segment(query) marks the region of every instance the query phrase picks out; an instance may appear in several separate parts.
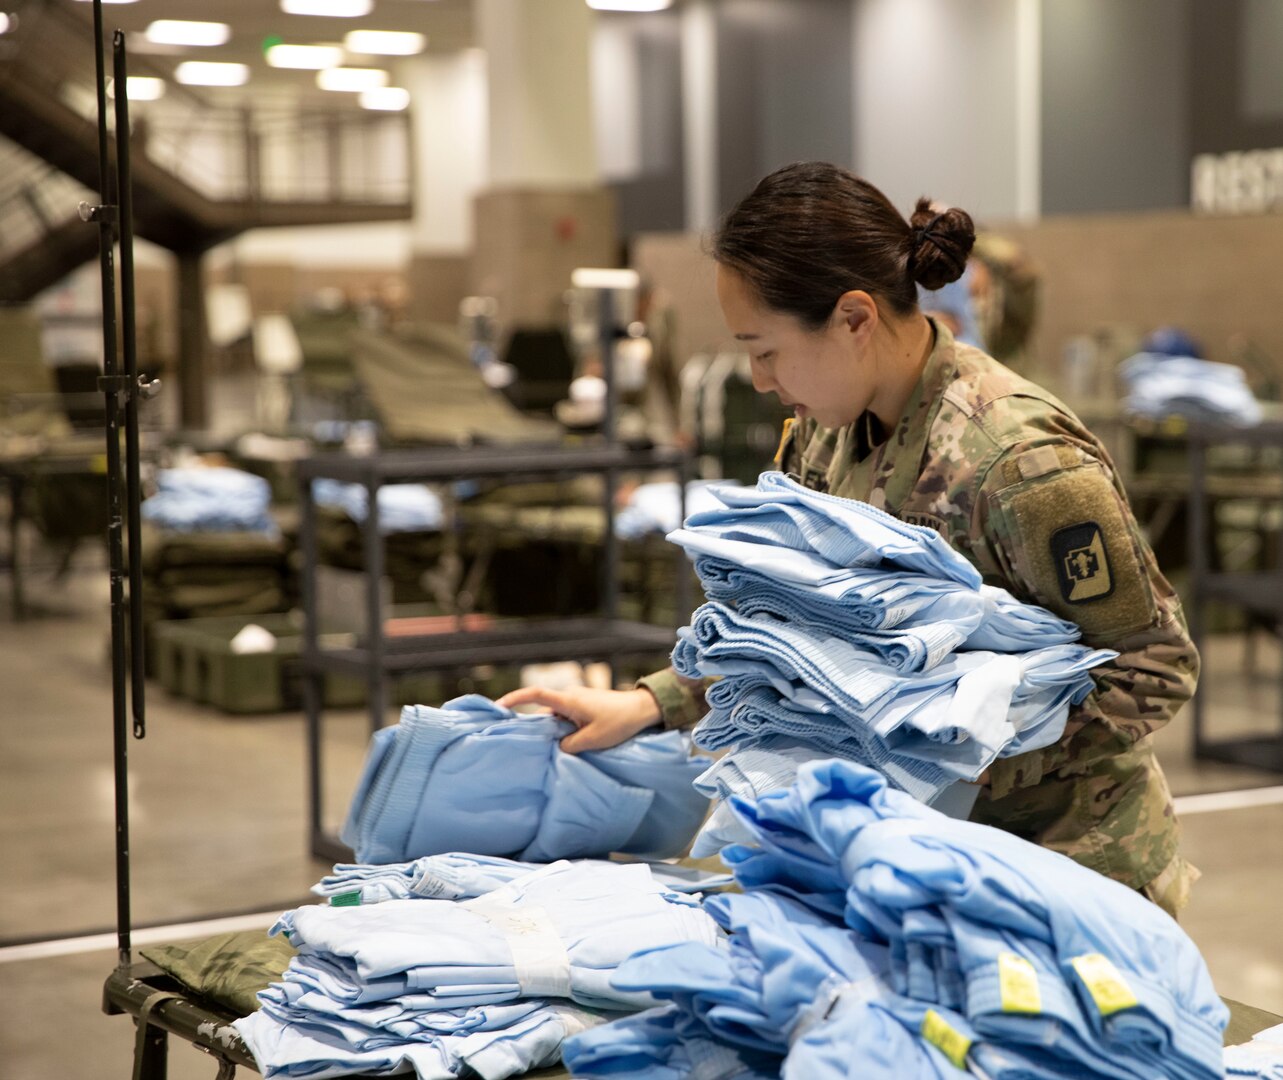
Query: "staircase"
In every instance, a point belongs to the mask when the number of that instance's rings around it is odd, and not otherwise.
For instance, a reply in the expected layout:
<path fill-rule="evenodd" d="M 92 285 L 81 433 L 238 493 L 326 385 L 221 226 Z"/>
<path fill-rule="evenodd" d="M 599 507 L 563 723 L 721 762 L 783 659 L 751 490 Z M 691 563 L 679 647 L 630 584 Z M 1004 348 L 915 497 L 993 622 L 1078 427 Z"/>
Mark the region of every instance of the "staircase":
<path fill-rule="evenodd" d="M 412 216 L 406 115 L 218 107 L 170 80 L 167 98 L 149 109 L 131 109 L 135 233 L 180 255 L 194 256 L 251 228 L 403 220 Z M 19 33 L 0 37 L 0 136 L 14 145 L 0 144 L 0 302 L 26 301 L 92 257 L 97 252 L 97 230 L 80 222 L 75 209 L 81 199 L 96 200 L 99 172 L 92 34 L 66 0 L 31 0 L 19 6 Z M 146 61 L 131 58 L 131 74 L 148 74 Z"/>

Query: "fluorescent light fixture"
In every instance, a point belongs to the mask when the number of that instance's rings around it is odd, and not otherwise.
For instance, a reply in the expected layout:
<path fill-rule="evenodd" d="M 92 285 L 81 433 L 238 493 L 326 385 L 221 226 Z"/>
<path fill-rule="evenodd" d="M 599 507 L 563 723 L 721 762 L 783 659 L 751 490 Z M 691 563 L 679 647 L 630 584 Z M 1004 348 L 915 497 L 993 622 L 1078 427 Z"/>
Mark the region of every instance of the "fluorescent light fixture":
<path fill-rule="evenodd" d="M 609 11 L 638 12 L 651 12 L 664 10 L 670 7 L 672 0 L 587 0 L 588 6 L 596 10 Z"/>
<path fill-rule="evenodd" d="M 317 85 L 324 90 L 354 92 L 370 90 L 387 86 L 389 79 L 389 73 L 383 69 L 343 67 L 336 67 L 317 72 Z"/>
<path fill-rule="evenodd" d="M 413 32 L 366 30 L 354 30 L 345 35 L 344 46 L 346 50 L 353 53 L 371 55 L 414 55 L 422 51 L 426 45 L 427 40 L 424 34 Z"/>
<path fill-rule="evenodd" d="M 145 76 L 128 76 L 127 81 L 127 96 L 129 101 L 153 101 L 162 97 L 166 90 L 165 81 L 161 78 Z M 114 98 L 114 79 L 108 79 L 107 86 L 108 96 Z"/>
<path fill-rule="evenodd" d="M 311 70 L 320 70 L 339 66 L 343 59 L 343 49 L 336 45 L 309 45 L 277 44 L 269 47 L 266 51 L 266 61 L 272 67 Z"/>
<path fill-rule="evenodd" d="M 369 14 L 373 7 L 373 0 L 280 0 L 280 8 L 285 14 L 337 17 L 359 17 Z"/>
<path fill-rule="evenodd" d="M 188 85 L 209 86 L 241 86 L 249 80 L 249 67 L 241 63 L 185 61 L 176 66 L 175 77 L 178 82 Z"/>
<path fill-rule="evenodd" d="M 408 90 L 398 87 L 383 87 L 362 91 L 359 97 L 359 103 L 364 109 L 383 111 L 401 111 L 408 107 L 410 100 L 410 95 Z"/>
<path fill-rule="evenodd" d="M 231 30 L 228 24 L 216 22 L 173 20 L 162 19 L 151 22 L 144 33 L 148 41 L 158 44 L 194 46 L 218 46 L 226 43 L 231 38 Z"/>
<path fill-rule="evenodd" d="M 12 21 L 10 15 L 4 13 L 0 13 L 0 34 L 8 33 Z"/>
<path fill-rule="evenodd" d="M 640 284 L 640 276 L 637 270 L 624 268 L 577 268 L 572 271 L 572 287 L 582 289 L 606 289 L 613 290 L 638 288 Z"/>
<path fill-rule="evenodd" d="M 101 0 L 105 4 L 117 3 L 122 4 L 138 2 L 137 0 Z M 92 0 L 81 0 L 81 2 L 92 2 Z"/>

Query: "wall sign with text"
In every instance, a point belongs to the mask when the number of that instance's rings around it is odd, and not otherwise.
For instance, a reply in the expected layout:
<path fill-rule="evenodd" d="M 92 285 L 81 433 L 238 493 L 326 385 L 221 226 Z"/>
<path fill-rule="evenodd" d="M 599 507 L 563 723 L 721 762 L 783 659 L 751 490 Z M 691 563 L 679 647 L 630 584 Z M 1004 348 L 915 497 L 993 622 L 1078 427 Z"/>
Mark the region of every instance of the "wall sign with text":
<path fill-rule="evenodd" d="M 1218 154 L 1204 154 L 1194 157 L 1191 168 L 1191 206 L 1196 213 L 1244 214 L 1283 212 L 1283 148 Z"/>

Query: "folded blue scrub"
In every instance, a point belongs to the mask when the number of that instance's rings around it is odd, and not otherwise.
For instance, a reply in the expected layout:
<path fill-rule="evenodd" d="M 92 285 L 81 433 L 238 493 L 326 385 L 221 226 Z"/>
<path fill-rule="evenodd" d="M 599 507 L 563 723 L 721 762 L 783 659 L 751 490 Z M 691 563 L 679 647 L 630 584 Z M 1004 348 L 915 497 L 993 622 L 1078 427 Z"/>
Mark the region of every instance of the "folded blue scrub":
<path fill-rule="evenodd" d="M 640 735 L 612 749 L 573 755 L 562 752 L 557 744 L 574 726 L 549 714 L 519 716 L 476 694 L 455 699 L 441 708 L 406 706 L 399 724 L 376 732 L 341 835 L 361 863 L 400 862 L 453 851 L 518 858 L 530 862 L 601 856 L 615 851 L 648 858 L 668 858 L 684 851 L 707 812 L 707 804 L 691 785 L 709 760 L 691 755 L 689 735 L 675 731 Z"/>

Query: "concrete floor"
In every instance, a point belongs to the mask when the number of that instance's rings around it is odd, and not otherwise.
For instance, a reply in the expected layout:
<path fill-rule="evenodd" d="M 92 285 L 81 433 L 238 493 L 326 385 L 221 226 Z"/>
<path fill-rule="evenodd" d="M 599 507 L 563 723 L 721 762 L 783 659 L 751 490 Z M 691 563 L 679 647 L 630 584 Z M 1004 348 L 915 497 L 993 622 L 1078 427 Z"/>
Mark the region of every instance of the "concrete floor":
<path fill-rule="evenodd" d="M 100 548 L 82 550 L 69 577 L 57 585 L 46 572 L 32 573 L 28 591 L 37 611 L 18 624 L 0 607 L 0 832 L 6 872 L 0 915 L 0 940 L 58 939 L 110 929 L 114 919 L 110 682 L 107 663 L 107 585 Z M 298 715 L 234 718 L 169 697 L 156 686 L 150 696 L 148 738 L 129 744 L 135 925 L 172 924 L 230 912 L 274 912 L 299 903 L 326 866 L 306 852 L 303 722 Z M 1205 874 L 1182 921 L 1203 950 L 1222 994 L 1283 1014 L 1283 802 L 1182 814 L 1188 854 Z M 5 1005 L 0 1011 L 0 1080 L 129 1076 L 134 1028 L 127 1019 L 100 1014 L 100 988 L 115 959 L 112 948 L 37 960 L 11 961 L 0 948 Z M 1255 677 L 1243 674 L 1243 640 L 1226 636 L 1209 649 L 1207 693 L 1216 733 L 1279 729 L 1278 649 L 1262 640 Z M 1162 759 L 1178 795 L 1260 788 L 1283 783 L 1277 774 L 1191 761 L 1188 719 L 1183 715 L 1159 736 Z M 360 764 L 366 733 L 363 712 L 329 713 L 327 779 L 329 815 L 335 825 Z M 185 1044 L 173 1044 L 170 1076 L 214 1078 L 216 1064 Z"/>

